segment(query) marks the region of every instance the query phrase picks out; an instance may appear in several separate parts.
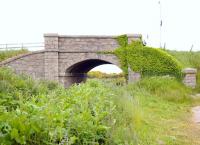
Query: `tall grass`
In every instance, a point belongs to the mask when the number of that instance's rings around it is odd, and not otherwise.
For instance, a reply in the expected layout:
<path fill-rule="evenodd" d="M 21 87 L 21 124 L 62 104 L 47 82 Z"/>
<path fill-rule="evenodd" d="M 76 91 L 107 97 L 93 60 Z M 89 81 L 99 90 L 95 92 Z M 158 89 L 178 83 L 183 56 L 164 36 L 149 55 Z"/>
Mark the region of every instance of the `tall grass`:
<path fill-rule="evenodd" d="M 104 83 L 97 80 L 91 80 L 84 84 L 74 86 L 67 90 L 66 90 L 57 84 L 50 82 L 39 82 L 25 76 L 20 76 L 16 75 L 11 71 L 5 68 L 0 68 L 0 140 L 2 144 L 57 144 L 66 141 L 70 144 L 133 144 L 136 142 L 136 138 L 134 134 L 133 123 L 135 119 L 135 102 L 131 94 L 130 94 L 123 89 L 119 89 L 110 84 L 105 85 Z M 128 100 L 123 103 L 122 100 Z M 124 107 L 128 105 L 130 107 Z"/>
<path fill-rule="evenodd" d="M 25 49 L 20 49 L 22 50 L 10 50 L 0 51 L 0 62 L 7 59 L 17 55 L 26 53 L 29 51 Z"/>
<path fill-rule="evenodd" d="M 155 77 L 147 78 L 135 84 L 131 84 L 127 86 L 120 86 L 114 82 L 110 81 L 101 81 L 97 79 L 93 79 L 88 81 L 84 84 L 72 86 L 67 90 L 55 83 L 51 82 L 47 82 L 35 81 L 25 76 L 18 76 L 8 69 L 0 68 L 0 138 L 1 144 L 57 144 L 66 142 L 77 145 L 80 144 L 117 144 L 139 145 L 157 144 L 161 140 L 167 144 L 185 144 L 180 139 L 178 132 L 174 132 L 170 130 L 174 125 L 179 127 L 183 117 L 190 104 L 190 100 L 188 97 L 191 91 L 175 79 L 168 77 Z"/>
<path fill-rule="evenodd" d="M 197 84 L 196 91 L 199 92 L 200 92 L 200 53 L 199 51 L 197 52 L 178 51 L 167 51 L 171 54 L 181 62 L 183 68 L 190 67 L 196 68 L 197 70 Z"/>
<path fill-rule="evenodd" d="M 136 84 L 132 84 L 128 86 L 128 91 L 134 94 L 135 98 L 138 102 L 139 110 L 139 123 L 134 123 L 136 124 L 134 130 L 137 136 L 138 144 L 145 145 L 163 144 L 172 145 L 187 145 L 189 141 L 184 139 L 187 137 L 187 131 L 184 135 L 180 133 L 180 130 L 184 130 L 187 126 L 188 122 L 187 118 L 191 116 L 188 110 L 191 104 L 191 100 L 190 95 L 192 91 L 191 89 L 185 87 L 181 82 L 177 81 L 177 79 L 169 77 L 162 77 L 158 76 L 160 77 L 155 77 L 145 78 Z"/>
<path fill-rule="evenodd" d="M 200 67 L 200 52 L 196 52 L 180 51 L 167 51 L 174 56 L 174 57 L 180 61 L 183 67 L 194 67 L 199 69 Z"/>
<path fill-rule="evenodd" d="M 183 83 L 179 81 L 175 78 L 174 77 L 164 76 L 160 77 L 156 76 L 158 77 L 151 77 L 142 79 L 139 83 L 138 81 L 137 87 L 138 87 L 143 90 L 151 94 L 152 95 L 165 99 L 169 101 L 178 102 L 182 102 L 187 101 L 191 99 L 188 95 L 192 93 L 192 90 L 184 85 Z"/>
<path fill-rule="evenodd" d="M 190 96 L 192 90 L 183 85 L 180 81 L 172 77 L 164 76 L 165 77 L 159 76 L 155 77 L 149 77 L 145 78 L 137 83 L 126 86 L 117 87 L 111 82 L 112 85 L 109 85 L 108 81 L 106 81 L 106 86 L 115 91 L 118 95 L 114 96 L 114 100 L 117 110 L 116 115 L 116 123 L 113 127 L 111 131 L 111 137 L 115 144 L 130 144 L 153 145 L 160 144 L 160 142 L 164 144 L 170 145 L 174 144 L 179 145 L 187 145 L 189 141 L 194 142 L 191 140 L 186 140 L 187 132 L 183 135 L 180 135 L 180 130 L 183 130 L 187 128 L 187 118 L 191 116 L 188 110 L 192 103 Z M 173 128 L 177 128 L 174 131 Z M 125 142 L 119 142 L 125 140 Z M 185 127 L 181 126 L 184 125 Z"/>

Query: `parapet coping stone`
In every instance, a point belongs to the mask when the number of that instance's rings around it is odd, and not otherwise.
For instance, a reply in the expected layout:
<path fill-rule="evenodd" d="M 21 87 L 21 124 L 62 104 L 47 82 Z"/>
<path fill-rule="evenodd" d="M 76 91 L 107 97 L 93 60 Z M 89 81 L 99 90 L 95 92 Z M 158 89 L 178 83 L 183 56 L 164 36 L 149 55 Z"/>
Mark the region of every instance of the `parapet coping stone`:
<path fill-rule="evenodd" d="M 197 73 L 197 69 L 195 68 L 185 68 L 184 70 L 183 68 L 183 73 L 188 74 L 196 74 Z"/>
<path fill-rule="evenodd" d="M 101 39 L 99 38 L 106 39 L 115 38 L 121 35 L 60 35 L 57 33 L 46 33 L 45 32 L 44 37 L 53 37 L 68 38 L 97 38 Z M 142 38 L 142 35 L 140 34 L 127 34 L 128 38 Z"/>

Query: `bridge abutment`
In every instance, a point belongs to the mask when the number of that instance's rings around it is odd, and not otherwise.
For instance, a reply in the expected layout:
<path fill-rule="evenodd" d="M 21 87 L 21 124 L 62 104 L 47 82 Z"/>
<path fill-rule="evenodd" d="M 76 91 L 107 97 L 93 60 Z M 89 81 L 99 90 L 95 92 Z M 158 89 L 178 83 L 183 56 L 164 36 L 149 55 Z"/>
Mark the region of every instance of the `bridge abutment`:
<path fill-rule="evenodd" d="M 113 54 L 102 53 L 100 52 L 113 51 L 120 46 L 119 45 L 116 39 L 116 36 L 73 36 L 59 35 L 54 33 L 44 34 L 45 44 L 45 50 L 34 52 L 32 52 L 11 58 L 0 63 L 0 67 L 3 66 L 7 66 L 13 69 L 16 73 L 21 74 L 25 74 L 30 76 L 36 79 L 56 81 L 62 84 L 66 87 L 68 87 L 73 84 L 76 83 L 84 82 L 87 77 L 86 73 L 95 67 L 104 64 L 113 64 L 119 67 L 120 63 L 117 57 Z M 137 40 L 141 40 L 141 35 L 128 35 L 128 42 Z"/>
<path fill-rule="evenodd" d="M 57 81 L 64 85 L 66 87 L 68 87 L 75 83 L 84 82 L 88 76 L 84 73 L 94 67 L 103 64 L 108 64 L 108 63 L 112 64 L 119 65 L 117 57 L 110 54 L 97 54 L 100 52 L 108 51 L 112 51 L 116 49 L 119 45 L 117 41 L 115 36 L 73 36 L 59 35 L 55 33 L 49 33 L 44 35 L 45 43 L 44 66 L 44 75 L 46 80 L 50 80 Z M 140 40 L 142 35 L 128 35 L 128 43 L 131 43 L 131 41 Z M 67 71 L 67 69 L 73 65 L 74 68 L 75 71 Z M 129 82 L 132 81 L 132 77 L 129 77 Z M 81 64 L 88 59 L 87 63 Z M 74 66 L 76 63 L 81 65 Z M 134 78 L 134 80 L 138 78 Z"/>
<path fill-rule="evenodd" d="M 44 59 L 44 75 L 46 80 L 59 81 L 58 70 L 59 68 L 58 64 L 59 66 L 58 61 L 59 59 L 58 48 L 59 50 L 58 45 L 58 35 L 56 34 L 47 34 L 49 35 L 44 35 L 45 41 L 45 51 L 46 49 L 44 56 L 45 54 Z"/>

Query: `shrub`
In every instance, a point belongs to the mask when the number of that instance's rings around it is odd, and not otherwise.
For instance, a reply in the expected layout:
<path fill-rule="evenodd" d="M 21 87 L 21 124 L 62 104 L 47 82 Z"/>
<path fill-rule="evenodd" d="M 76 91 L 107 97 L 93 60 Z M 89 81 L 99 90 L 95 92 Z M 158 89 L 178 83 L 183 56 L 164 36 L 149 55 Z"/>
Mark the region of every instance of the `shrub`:
<path fill-rule="evenodd" d="M 86 84 L 80 85 L 76 85 L 67 90 L 54 83 L 48 82 L 41 82 L 35 81 L 28 77 L 15 75 L 13 72 L 5 68 L 0 68 L 0 140 L 2 144 L 58 144 L 66 138 L 67 138 L 70 144 L 102 144 L 107 142 L 108 136 L 107 134 L 114 118 L 110 117 L 115 109 L 112 99 L 112 91 L 106 88 L 100 83 L 96 81 L 92 81 Z"/>
<path fill-rule="evenodd" d="M 181 72 L 181 66 L 179 62 L 176 59 L 166 52 L 160 49 L 152 48 L 144 46 L 143 45 L 141 41 L 135 41 L 130 44 L 126 46 L 121 46 L 120 48 L 116 49 L 114 53 L 117 55 L 120 60 L 121 66 L 126 75 L 127 73 L 128 75 L 128 65 L 133 71 L 140 72 L 143 76 L 166 75 L 171 75 L 180 78 L 182 73 Z"/>
<path fill-rule="evenodd" d="M 177 102 L 181 102 L 187 99 L 187 97 L 191 90 L 187 88 L 174 78 L 170 77 L 155 77 L 145 78 L 139 82 L 131 85 L 118 87 L 111 81 L 102 82 L 96 79 L 87 81 L 85 84 L 75 85 L 66 90 L 57 84 L 55 83 L 43 81 L 35 81 L 28 77 L 16 75 L 8 69 L 0 68 L 0 138 L 1 144 L 42 144 L 59 144 L 67 139 L 69 144 L 128 144 L 132 145 L 137 144 L 144 144 L 149 142 L 153 145 L 152 140 L 157 140 L 157 135 L 154 139 L 151 135 L 154 127 L 158 129 L 163 126 L 153 126 L 152 124 L 144 123 L 144 107 L 148 105 L 150 112 L 146 112 L 145 116 L 155 115 L 150 106 L 153 104 L 161 107 L 162 111 L 168 109 L 166 114 L 170 114 L 172 110 L 176 113 L 177 110 L 169 109 L 174 106 L 168 104 L 175 104 L 175 108 L 179 107 Z M 160 118 L 149 118 L 152 120 L 156 121 Z M 163 109 L 163 105 L 168 108 Z M 159 117 L 164 114 L 159 113 Z M 146 131 L 146 127 L 151 128 Z M 152 135 L 158 134 L 157 132 Z"/>

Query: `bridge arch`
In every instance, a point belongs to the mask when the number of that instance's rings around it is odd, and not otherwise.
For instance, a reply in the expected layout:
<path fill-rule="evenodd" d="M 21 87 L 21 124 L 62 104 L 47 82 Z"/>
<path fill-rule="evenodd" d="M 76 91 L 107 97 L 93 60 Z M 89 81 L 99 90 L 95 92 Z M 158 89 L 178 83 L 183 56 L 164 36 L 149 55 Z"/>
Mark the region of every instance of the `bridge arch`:
<path fill-rule="evenodd" d="M 86 59 L 86 60 L 78 62 L 79 63 L 76 63 L 68 68 L 67 67 L 66 73 L 86 73 L 92 69 L 93 68 L 100 65 L 105 64 L 111 64 L 113 63 L 104 60 L 98 59 Z"/>
<path fill-rule="evenodd" d="M 75 83 L 78 83 L 85 82 L 87 78 L 87 73 L 92 69 L 98 66 L 105 64 L 111 64 L 115 65 L 119 67 L 118 64 L 118 63 L 105 60 L 101 59 L 88 59 L 80 61 L 76 63 L 75 63 L 67 68 L 65 72 L 65 75 L 64 82 L 63 82 L 65 87 L 68 87 Z"/>
<path fill-rule="evenodd" d="M 54 34 L 44 34 L 45 44 L 45 49 L 41 51 L 32 52 L 25 54 L 0 62 L 0 66 L 6 66 L 11 68 L 17 73 L 21 74 L 26 74 L 36 79 L 42 79 L 56 81 L 62 84 L 67 87 L 74 83 L 78 83 L 85 80 L 86 78 L 85 74 L 90 70 L 95 67 L 104 64 L 113 64 L 119 67 L 120 66 L 118 58 L 114 54 L 108 53 L 103 52 L 111 52 L 120 46 L 119 45 L 116 39 L 116 36 L 70 36 Z M 141 40 L 141 35 L 128 35 L 128 43 L 137 40 Z"/>

